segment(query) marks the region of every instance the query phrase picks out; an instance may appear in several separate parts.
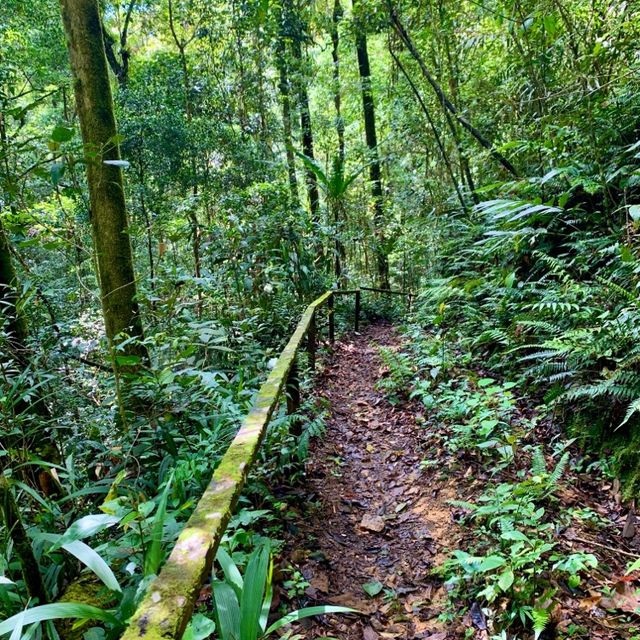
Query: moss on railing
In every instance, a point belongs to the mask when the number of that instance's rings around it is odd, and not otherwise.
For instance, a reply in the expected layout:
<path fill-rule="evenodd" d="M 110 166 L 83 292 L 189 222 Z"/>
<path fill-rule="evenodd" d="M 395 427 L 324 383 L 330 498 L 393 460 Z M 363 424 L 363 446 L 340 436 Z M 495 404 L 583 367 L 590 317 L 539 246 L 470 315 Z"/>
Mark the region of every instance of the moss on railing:
<path fill-rule="evenodd" d="M 210 483 L 180 535 L 172 552 L 157 578 L 152 582 L 142 602 L 133 616 L 122 640 L 179 640 L 191 617 L 194 605 L 208 576 L 219 544 L 258 451 L 268 424 L 277 406 L 294 365 L 296 356 L 309 329 L 313 325 L 317 308 L 333 299 L 333 292 L 328 291 L 307 307 L 295 331 L 257 395 L 254 405 L 215 471 Z"/>

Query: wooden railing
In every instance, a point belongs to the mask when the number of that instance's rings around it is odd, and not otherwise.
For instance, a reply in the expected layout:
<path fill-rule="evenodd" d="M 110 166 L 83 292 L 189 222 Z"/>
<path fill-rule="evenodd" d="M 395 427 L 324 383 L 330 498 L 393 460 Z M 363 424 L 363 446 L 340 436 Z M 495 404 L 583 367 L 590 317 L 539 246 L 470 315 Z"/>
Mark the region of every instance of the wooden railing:
<path fill-rule="evenodd" d="M 315 367 L 318 332 L 317 320 L 319 309 L 326 305 L 328 309 L 328 336 L 331 343 L 335 338 L 334 298 L 338 295 L 355 295 L 354 329 L 359 331 L 362 290 L 397 294 L 402 292 L 361 288 L 361 289 L 328 291 L 311 303 L 304 312 L 297 327 L 256 397 L 253 406 L 215 471 L 209 484 L 180 535 L 167 561 L 158 576 L 149 587 L 143 600 L 133 616 L 121 640 L 179 640 L 190 620 L 195 603 L 209 574 L 217 549 L 244 485 L 249 471 L 255 460 L 268 425 L 285 390 L 287 399 L 287 410 L 293 414 L 300 406 L 299 374 L 296 359 L 298 352 L 305 345 L 310 368 Z"/>

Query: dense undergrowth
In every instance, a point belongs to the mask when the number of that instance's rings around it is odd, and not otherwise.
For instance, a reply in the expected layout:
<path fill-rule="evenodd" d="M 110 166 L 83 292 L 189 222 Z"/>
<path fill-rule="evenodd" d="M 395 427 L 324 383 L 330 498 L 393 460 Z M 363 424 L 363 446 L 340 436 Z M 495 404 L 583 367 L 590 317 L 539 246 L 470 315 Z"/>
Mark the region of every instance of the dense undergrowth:
<path fill-rule="evenodd" d="M 54 627 L 28 626 L 33 605 L 80 597 L 66 591 L 89 563 L 109 592 L 80 588 L 92 603 L 120 611 L 102 621 L 115 637 L 162 562 L 306 303 L 330 287 L 376 284 L 415 292 L 412 321 L 418 346 L 427 332 L 439 343 L 417 352 L 422 374 L 414 389 L 429 408 L 454 422 L 465 405 L 472 421 L 453 425 L 445 447 L 479 449 L 505 471 L 515 464 L 522 477 L 508 481 L 505 496 L 521 491 L 531 505 L 553 500 L 553 491 L 543 488 L 565 458 L 560 453 L 544 474 L 540 456 L 519 446 L 532 425 L 512 425 L 514 389 L 543 405 L 567 436 L 600 459 L 595 464 L 621 479 L 628 498 L 640 489 L 640 348 L 639 343 L 640 109 L 638 4 L 621 0 L 523 0 L 329 3 L 174 0 L 106 0 L 79 8 L 95 10 L 94 44 L 104 61 L 102 106 L 115 113 L 117 128 L 97 151 L 88 142 L 71 67 L 57 0 L 3 0 L 0 6 L 0 469 L 0 618 L 21 613 L 25 637 L 58 637 Z M 269 465 L 260 467 L 247 509 L 230 528 L 229 548 L 243 571 L 255 541 L 248 526 L 265 511 L 287 510 L 273 494 L 272 474 L 293 474 L 319 422 L 306 419 L 302 440 L 294 441 L 281 414 L 264 452 Z M 105 184 L 85 176 L 87 167 L 118 167 L 111 193 L 123 192 L 121 233 L 100 235 L 92 192 Z M 100 261 L 117 270 L 131 254 L 127 306 L 134 322 L 112 337 Z M 523 540 L 501 539 L 488 519 L 483 524 L 496 552 L 502 559 L 519 543 L 534 556 L 548 543 L 546 529 Z M 487 600 L 528 591 L 501 564 L 490 571 Z M 481 362 L 498 387 L 453 382 L 459 362 Z M 477 562 L 458 557 L 450 572 L 478 585 Z M 507 611 L 529 625 L 536 609 L 529 603 Z M 396 363 L 399 380 L 410 380 L 414 362 Z M 120 145 L 119 159 L 94 162 L 105 149 Z M 544 551 L 548 570 L 564 572 L 566 566 Z M 95 640 L 106 634 L 98 627 L 77 632 Z M 440 399 L 428 399 L 435 383 Z"/>
<path fill-rule="evenodd" d="M 553 412 L 548 406 L 533 407 L 523 391 L 522 382 L 502 381 L 490 376 L 465 348 L 460 335 L 455 340 L 441 332 L 425 332 L 416 324 L 406 328 L 407 345 L 400 351 L 383 349 L 381 354 L 388 372 L 381 384 L 392 403 L 414 400 L 423 406 L 422 428 L 428 431 L 428 444 L 421 466 L 434 483 L 454 483 L 457 493 L 471 496 L 465 500 L 453 499 L 446 502 L 460 528 L 447 541 L 461 546 L 448 550 L 446 559 L 433 569 L 445 582 L 448 606 L 439 618 L 448 624 L 470 615 L 468 634 L 473 637 L 473 628 L 487 630 L 491 639 L 524 638 L 591 638 L 591 617 L 575 611 L 577 601 L 598 603 L 597 593 L 606 608 L 616 609 L 620 603 L 608 598 L 616 586 L 613 581 L 594 579 L 601 572 L 626 572 L 629 585 L 639 564 L 628 561 L 626 566 L 609 554 L 600 568 L 601 543 L 591 547 L 585 538 L 600 533 L 610 535 L 612 523 L 600 504 L 566 499 L 574 486 L 585 485 L 588 496 L 592 486 L 612 481 L 613 470 L 606 460 L 576 448 L 576 438 L 569 439 L 555 422 Z M 633 639 L 640 633 L 633 616 L 618 617 L 618 631 Z M 581 540 L 584 551 L 572 549 L 572 539 Z"/>
<path fill-rule="evenodd" d="M 456 343 L 473 359 L 513 379 L 553 410 L 557 421 L 587 447 L 611 452 L 613 465 L 625 481 L 627 495 L 634 495 L 638 489 L 637 438 L 640 386 L 637 331 L 639 310 L 638 275 L 640 265 L 635 247 L 637 207 L 620 205 L 604 230 L 599 223 L 608 193 L 615 192 L 630 198 L 637 191 L 639 147 L 636 143 L 619 147 L 610 157 L 604 184 L 595 184 L 596 177 L 585 172 L 585 167 L 567 166 L 537 179 L 491 187 L 497 197 L 477 205 L 470 215 L 454 214 L 446 218 L 441 260 L 442 268 L 420 293 L 415 321 L 424 328 L 433 327 L 445 343 Z M 583 189 L 586 182 L 591 182 L 590 194 Z"/>

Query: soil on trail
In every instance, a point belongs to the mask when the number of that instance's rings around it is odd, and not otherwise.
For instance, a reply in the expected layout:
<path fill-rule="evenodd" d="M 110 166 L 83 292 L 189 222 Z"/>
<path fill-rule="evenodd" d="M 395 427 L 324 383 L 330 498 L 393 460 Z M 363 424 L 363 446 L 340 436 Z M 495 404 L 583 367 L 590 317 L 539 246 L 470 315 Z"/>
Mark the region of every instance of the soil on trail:
<path fill-rule="evenodd" d="M 321 375 L 316 394 L 328 400 L 329 410 L 326 433 L 312 448 L 304 489 L 308 500 L 305 512 L 294 526 L 295 534 L 288 542 L 285 562 L 297 566 L 310 584 L 305 593 L 311 603 L 328 603 L 349 606 L 367 614 L 361 617 L 327 616 L 307 622 L 308 637 L 336 636 L 342 639 L 407 638 L 431 638 L 439 640 L 449 636 L 437 620 L 444 598 L 443 585 L 429 573 L 447 545 L 447 533 L 451 526 L 451 509 L 447 501 L 456 497 L 453 487 L 423 482 L 421 464 L 427 432 L 420 424 L 421 416 L 406 408 L 392 406 L 376 386 L 383 374 L 379 346 L 396 347 L 402 342 L 391 326 L 377 323 L 346 342 L 337 343 L 331 365 Z M 375 597 L 367 596 L 367 587 Z"/>
<path fill-rule="evenodd" d="M 286 583 L 275 596 L 291 600 L 288 607 L 328 604 L 346 605 L 362 612 L 362 616 L 326 615 L 303 621 L 295 629 L 306 640 L 329 637 L 345 640 L 405 639 L 455 640 L 472 637 L 481 640 L 490 637 L 484 615 L 477 602 L 465 602 L 467 613 L 444 616 L 448 598 L 443 581 L 432 569 L 443 562 L 453 549 L 477 549 L 481 532 L 473 526 L 460 526 L 468 512 L 451 504 L 452 499 L 473 503 L 491 483 L 517 482 L 516 472 L 526 477 L 531 455 L 522 452 L 510 467 L 502 469 L 490 464 L 476 449 L 449 451 L 443 445 L 452 434 L 446 422 L 440 422 L 436 411 L 426 414 L 423 404 L 406 400 L 394 406 L 378 386 L 388 373 L 380 357 L 379 347 L 401 348 L 402 339 L 390 324 L 375 324 L 335 345 L 333 356 L 316 381 L 316 395 L 325 399 L 328 408 L 327 433 L 313 442 L 302 485 L 289 490 L 288 505 L 302 504 L 293 520 L 288 519 L 286 543 L 281 565 Z M 626 564 L 640 555 L 640 535 L 636 535 L 635 514 L 621 500 L 620 484 L 579 464 L 583 454 L 571 447 L 571 459 L 577 463 L 566 468 L 553 500 L 546 504 L 547 515 L 554 524 L 554 548 L 564 553 L 587 552 L 596 556 L 599 566 L 584 576 L 577 590 L 559 578 L 553 581 L 555 595 L 552 622 L 539 638 L 546 640 L 563 637 L 614 640 L 637 637 L 640 612 L 640 571 L 626 575 Z M 528 445 L 548 447 L 560 435 L 551 417 L 546 417 L 521 441 L 521 452 Z M 514 424 L 525 422 L 536 412 L 531 398 L 521 398 L 511 419 Z M 549 468 L 557 464 L 546 452 Z"/>

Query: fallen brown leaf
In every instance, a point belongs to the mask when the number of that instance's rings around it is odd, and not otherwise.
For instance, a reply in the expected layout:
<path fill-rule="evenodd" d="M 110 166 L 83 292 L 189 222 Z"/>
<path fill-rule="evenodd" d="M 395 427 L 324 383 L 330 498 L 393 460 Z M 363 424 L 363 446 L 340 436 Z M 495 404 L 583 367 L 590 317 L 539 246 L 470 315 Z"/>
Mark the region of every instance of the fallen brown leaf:
<path fill-rule="evenodd" d="M 362 519 L 360 523 L 360 527 L 367 530 L 379 533 L 383 531 L 385 527 L 385 521 L 381 516 L 369 514 L 365 514 Z"/>
<path fill-rule="evenodd" d="M 363 630 L 363 640 L 377 640 L 379 637 L 375 630 L 370 626 L 366 626 Z"/>
<path fill-rule="evenodd" d="M 611 596 L 600 598 L 599 606 L 605 609 L 612 610 L 618 610 L 630 613 L 640 613 L 640 588 L 627 581 L 619 580 L 615 585 Z"/>

